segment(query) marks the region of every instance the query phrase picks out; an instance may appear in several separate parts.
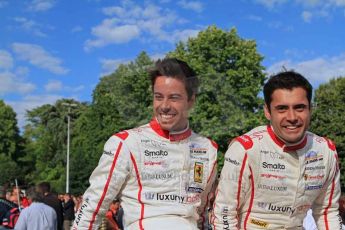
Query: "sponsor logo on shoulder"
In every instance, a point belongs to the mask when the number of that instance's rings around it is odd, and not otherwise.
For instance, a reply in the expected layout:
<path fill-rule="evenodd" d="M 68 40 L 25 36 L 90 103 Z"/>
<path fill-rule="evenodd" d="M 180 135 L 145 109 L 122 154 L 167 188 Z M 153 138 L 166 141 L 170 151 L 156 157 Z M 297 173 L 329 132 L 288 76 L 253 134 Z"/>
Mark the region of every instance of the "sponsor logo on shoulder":
<path fill-rule="evenodd" d="M 112 156 L 115 154 L 110 151 L 105 151 L 104 149 L 103 154 L 106 155 Z"/>
<path fill-rule="evenodd" d="M 234 160 L 229 157 L 225 157 L 225 161 L 226 161 L 234 165 L 239 166 L 240 164 L 241 163 L 236 160 Z"/>
<path fill-rule="evenodd" d="M 167 144 L 162 142 L 148 139 L 141 139 L 141 143 L 144 143 L 145 146 L 150 147 L 162 147 L 167 145 Z"/>

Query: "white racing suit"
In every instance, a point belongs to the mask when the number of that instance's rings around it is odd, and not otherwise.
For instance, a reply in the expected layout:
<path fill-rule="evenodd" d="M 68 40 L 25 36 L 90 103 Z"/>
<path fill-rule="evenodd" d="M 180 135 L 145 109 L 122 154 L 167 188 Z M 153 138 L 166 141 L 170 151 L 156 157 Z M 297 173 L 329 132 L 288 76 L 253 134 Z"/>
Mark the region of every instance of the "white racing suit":
<path fill-rule="evenodd" d="M 216 176 L 217 145 L 212 141 L 193 132 L 188 128 L 182 132 L 173 134 L 161 129 L 157 121 L 154 119 L 148 124 L 140 127 L 115 134 L 106 143 L 98 165 L 90 177 L 90 186 L 83 196 L 83 202 L 74 222 L 72 229 L 97 229 L 102 217 L 109 207 L 110 202 L 116 197 L 120 197 L 122 206 L 124 210 L 124 223 L 125 229 L 144 229 L 148 230 L 157 229 L 197 229 L 197 222 L 203 218 L 209 193 Z"/>
<path fill-rule="evenodd" d="M 338 200 L 340 196 L 340 173 L 335 145 L 329 140 L 309 132 L 306 133 L 302 141 L 293 146 L 287 146 L 276 136 L 270 126 L 260 126 L 242 136 L 235 138 L 225 155 L 224 165 L 217 190 L 212 220 L 214 229 L 294 229 L 302 229 L 303 220 L 309 208 L 312 208 L 314 218 L 319 230 L 332 230 L 341 229 L 341 223 L 338 213 Z"/>

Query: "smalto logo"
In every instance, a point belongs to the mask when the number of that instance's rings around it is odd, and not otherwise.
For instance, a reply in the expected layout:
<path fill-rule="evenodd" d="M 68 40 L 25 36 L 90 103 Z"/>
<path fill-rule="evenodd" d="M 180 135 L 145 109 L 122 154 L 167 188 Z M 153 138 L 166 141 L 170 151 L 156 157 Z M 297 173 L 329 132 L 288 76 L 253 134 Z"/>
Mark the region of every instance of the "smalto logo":
<path fill-rule="evenodd" d="M 265 162 L 263 162 L 262 165 L 263 168 L 273 170 L 284 170 L 286 169 L 285 165 L 278 163 L 273 164 Z"/>
<path fill-rule="evenodd" d="M 163 157 L 168 156 L 168 151 L 159 150 L 155 151 L 145 150 L 145 156 L 152 157 Z"/>

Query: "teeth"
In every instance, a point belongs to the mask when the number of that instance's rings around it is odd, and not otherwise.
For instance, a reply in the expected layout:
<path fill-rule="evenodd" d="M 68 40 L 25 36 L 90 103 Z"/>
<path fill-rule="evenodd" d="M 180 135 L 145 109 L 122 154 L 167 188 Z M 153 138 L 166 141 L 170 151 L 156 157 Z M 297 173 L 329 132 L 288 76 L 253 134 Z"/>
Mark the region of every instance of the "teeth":
<path fill-rule="evenodd" d="M 287 129 L 294 129 L 298 128 L 298 126 L 286 126 Z"/>
<path fill-rule="evenodd" d="M 164 119 L 169 119 L 173 118 L 174 115 L 168 114 L 163 114 L 160 116 Z"/>

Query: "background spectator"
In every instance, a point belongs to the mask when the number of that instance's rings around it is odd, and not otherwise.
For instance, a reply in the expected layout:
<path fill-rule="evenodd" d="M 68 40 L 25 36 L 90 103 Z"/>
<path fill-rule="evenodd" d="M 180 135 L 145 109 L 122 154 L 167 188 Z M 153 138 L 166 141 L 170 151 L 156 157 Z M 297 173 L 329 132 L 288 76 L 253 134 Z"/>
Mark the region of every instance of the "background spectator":
<path fill-rule="evenodd" d="M 39 184 L 38 183 L 37 190 L 38 192 L 42 194 L 43 194 L 43 203 L 44 203 L 51 207 L 56 211 L 57 217 L 57 230 L 62 230 L 63 228 L 63 208 L 61 203 L 57 196 L 57 195 L 52 194 L 50 190 L 50 183 L 48 182 L 43 182 Z"/>
<path fill-rule="evenodd" d="M 43 203 L 43 195 L 37 192 L 34 187 L 33 187 L 28 190 L 27 195 L 28 199 L 31 203 L 29 207 L 23 209 L 15 226 L 15 230 L 29 230 L 33 229 L 42 230 L 57 230 L 57 218 L 56 213 L 53 208 Z"/>
<path fill-rule="evenodd" d="M 68 193 L 67 192 L 64 196 L 64 203 L 63 207 L 64 217 L 64 223 L 63 221 L 64 230 L 69 230 L 73 221 L 75 217 L 74 207 L 75 205 L 73 200 L 72 199 L 70 194 Z"/>

